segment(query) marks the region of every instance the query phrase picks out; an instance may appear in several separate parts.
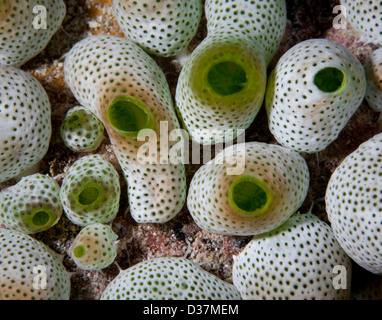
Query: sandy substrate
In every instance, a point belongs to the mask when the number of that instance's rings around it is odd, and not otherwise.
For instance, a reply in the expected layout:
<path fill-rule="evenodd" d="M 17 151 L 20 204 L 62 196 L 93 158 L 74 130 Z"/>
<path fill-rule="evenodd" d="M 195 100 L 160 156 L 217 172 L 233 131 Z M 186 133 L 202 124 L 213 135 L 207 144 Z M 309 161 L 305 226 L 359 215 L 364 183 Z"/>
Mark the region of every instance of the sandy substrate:
<path fill-rule="evenodd" d="M 202 231 L 193 221 L 185 206 L 179 215 L 166 224 L 138 224 L 131 217 L 129 211 L 126 185 L 109 141 L 105 135 L 103 143 L 95 153 L 103 154 L 118 170 L 121 178 L 122 196 L 118 215 L 111 225 L 119 237 L 117 263 L 123 269 L 150 258 L 168 256 L 185 257 L 198 263 L 206 270 L 229 282 L 232 282 L 231 276 L 233 256 L 239 254 L 252 237 L 233 237 L 216 235 Z M 44 51 L 22 67 L 40 81 L 49 95 L 52 107 L 53 135 L 48 153 L 40 164 L 38 171 L 51 176 L 61 183 L 68 168 L 78 159 L 87 153 L 75 154 L 65 147 L 59 135 L 59 128 L 66 112 L 78 104 L 65 82 L 63 74 L 63 64 L 65 55 L 75 43 L 90 35 L 103 34 L 123 36 L 114 18 L 110 0 L 66 0 L 67 15 L 62 26 Z M 382 122 L 378 121 L 379 115 L 364 102 L 352 118 L 337 140 L 324 151 L 316 155 L 303 155 L 308 163 L 311 175 L 311 184 L 308 196 L 301 209 L 302 213 L 307 212 L 313 203 L 313 213 L 328 223 L 324 200 L 326 186 L 331 174 L 341 161 L 363 142 L 382 131 Z M 346 30 L 337 30 L 332 27 L 333 14 L 332 9 L 339 1 L 313 0 L 309 1 L 297 0 L 288 0 L 288 25 L 282 45 L 274 60 L 270 65 L 270 70 L 281 55 L 298 42 L 306 39 L 324 37 L 337 41 L 346 46 L 363 62 L 375 46 L 363 43 L 357 33 L 350 28 Z M 53 229 L 34 235 L 57 252 L 65 255 L 64 263 L 68 270 L 73 272 L 71 300 L 98 299 L 106 286 L 118 273 L 117 265 L 112 265 L 101 272 L 89 272 L 78 269 L 67 254 L 70 245 L 80 228 L 74 225 L 64 216 Z M 355 267 L 353 276 L 354 298 L 382 298 L 382 279 Z M 276 143 L 267 126 L 267 119 L 263 108 L 246 134 L 246 141 L 258 141 L 270 143 Z M 181 67 L 170 58 L 154 58 L 167 76 L 173 96 Z M 188 48 L 191 52 L 206 35 L 205 21 L 203 18 L 198 32 Z M 187 165 L 187 177 L 188 183 L 200 165 Z M 0 185 L 0 190 L 16 182 L 12 180 Z"/>

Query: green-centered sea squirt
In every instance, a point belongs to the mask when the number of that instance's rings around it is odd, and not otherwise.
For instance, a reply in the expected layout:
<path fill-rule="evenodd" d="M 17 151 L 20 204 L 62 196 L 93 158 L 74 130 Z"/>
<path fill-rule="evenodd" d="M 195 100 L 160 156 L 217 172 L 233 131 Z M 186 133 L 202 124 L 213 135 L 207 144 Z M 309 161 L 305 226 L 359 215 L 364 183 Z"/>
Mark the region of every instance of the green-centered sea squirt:
<path fill-rule="evenodd" d="M 63 211 L 60 198 L 60 187 L 56 181 L 51 177 L 38 173 L 33 175 L 22 178 L 20 182 L 0 192 L 0 223 L 9 228 L 28 234 L 34 234 L 48 229 L 58 223 Z"/>
<path fill-rule="evenodd" d="M 70 248 L 70 255 L 79 268 L 85 270 L 100 270 L 109 266 L 114 260 L 117 255 L 116 242 L 118 236 L 113 231 L 110 226 L 98 223 L 85 226 L 76 237 L 73 242 Z"/>
<path fill-rule="evenodd" d="M 284 222 L 299 209 L 306 197 L 309 186 L 309 173 L 307 163 L 301 155 L 294 151 L 281 146 L 255 142 L 250 142 L 232 146 L 225 149 L 212 160 L 200 168 L 193 177 L 190 186 L 187 202 L 188 208 L 194 220 L 198 226 L 207 231 L 218 234 L 244 236 L 259 234 L 273 230 Z M 230 169 L 241 169 L 234 174 Z"/>
<path fill-rule="evenodd" d="M 226 141 L 226 130 L 232 130 L 232 140 L 237 135 L 239 129 L 246 129 L 250 125 L 260 109 L 263 100 L 266 84 L 266 65 L 260 48 L 257 43 L 222 33 L 215 33 L 204 40 L 193 52 L 187 61 L 181 72 L 176 91 L 176 106 L 185 128 L 189 133 L 192 139 L 201 144 L 214 144 Z"/>
<path fill-rule="evenodd" d="M 66 216 L 76 225 L 84 226 L 95 223 L 107 223 L 113 220 L 117 214 L 119 209 L 120 191 L 120 185 L 119 176 L 115 168 L 102 156 L 97 154 L 85 156 L 78 160 L 71 166 L 66 174 L 61 187 L 61 199 Z"/>
<path fill-rule="evenodd" d="M 151 222 L 160 223 L 167 222 L 180 212 L 185 201 L 186 193 L 186 187 L 185 168 L 183 163 L 170 160 L 170 153 L 165 151 L 180 142 L 170 140 L 170 134 L 179 130 L 180 126 L 173 107 L 172 98 L 166 78 L 163 72 L 151 57 L 142 49 L 130 40 L 118 37 L 106 36 L 92 36 L 81 41 L 75 45 L 67 55 L 64 66 L 65 78 L 69 86 L 80 104 L 92 111 L 103 123 L 107 131 L 117 158 L 127 180 L 130 211 L 133 218 L 138 222 Z M 151 143 L 151 147 L 147 149 L 147 135 Z"/>
<path fill-rule="evenodd" d="M 280 59 L 269 77 L 266 98 L 266 109 L 268 116 L 268 123 L 271 132 L 279 143 L 299 152 L 315 153 L 324 150 L 334 141 L 363 101 L 366 93 L 366 78 L 364 69 L 360 61 L 343 46 L 335 42 L 325 39 L 310 39 L 297 44 L 286 52 Z"/>
<path fill-rule="evenodd" d="M 60 129 L 60 135 L 65 145 L 71 150 L 75 152 L 88 152 L 95 151 L 100 145 L 104 137 L 104 127 L 101 121 L 87 109 L 81 106 L 75 106 L 66 113 L 65 117 Z"/>
<path fill-rule="evenodd" d="M 201 144 L 215 144 L 232 140 L 243 130 L 247 129 L 253 121 L 261 108 L 266 88 L 267 66 L 278 47 L 285 29 L 286 19 L 285 1 L 275 0 L 264 1 L 260 3 L 242 0 L 236 1 L 222 1 L 206 1 L 205 7 L 208 30 L 207 36 L 192 53 L 186 62 L 180 74 L 176 91 L 176 108 L 185 128 L 189 133 L 192 139 Z"/>

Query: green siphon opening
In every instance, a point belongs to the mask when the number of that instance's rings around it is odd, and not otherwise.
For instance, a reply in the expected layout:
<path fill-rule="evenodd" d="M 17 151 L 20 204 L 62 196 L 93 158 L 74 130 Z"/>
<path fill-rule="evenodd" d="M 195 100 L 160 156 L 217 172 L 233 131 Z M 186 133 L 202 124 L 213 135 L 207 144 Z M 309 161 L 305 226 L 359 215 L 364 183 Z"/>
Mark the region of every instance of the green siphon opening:
<path fill-rule="evenodd" d="M 115 99 L 110 105 L 107 112 L 107 118 L 112 127 L 121 133 L 127 136 L 132 137 L 136 137 L 139 131 L 145 129 L 153 127 L 153 121 L 149 113 L 144 105 L 137 100 L 129 97 L 120 96 Z"/>
<path fill-rule="evenodd" d="M 344 73 L 340 70 L 336 68 L 330 67 L 321 70 L 316 74 L 314 80 L 314 84 L 322 91 L 328 93 L 332 93 L 337 91 L 341 89 L 345 83 L 345 77 Z"/>
<path fill-rule="evenodd" d="M 245 71 L 243 67 L 236 63 L 228 61 L 224 61 L 212 66 L 207 75 L 207 81 L 210 86 L 217 94 L 225 96 L 231 95 L 239 92 L 245 88 L 248 82 L 247 76 Z"/>
<path fill-rule="evenodd" d="M 243 214 L 248 215 L 258 215 L 266 212 L 272 203 L 273 197 L 271 192 L 267 185 L 262 181 L 252 176 L 240 176 L 233 181 L 230 187 L 229 192 L 229 201 L 232 208 L 236 211 Z"/>
<path fill-rule="evenodd" d="M 42 226 L 46 225 L 49 221 L 50 219 L 50 215 L 47 213 L 43 211 L 39 211 L 33 215 L 32 221 L 35 226 Z"/>
<path fill-rule="evenodd" d="M 82 258 L 85 254 L 85 247 L 82 245 L 78 245 L 78 247 L 77 245 L 73 251 L 74 257 L 78 258 Z"/>
<path fill-rule="evenodd" d="M 90 205 L 95 202 L 98 198 L 99 194 L 99 190 L 97 188 L 93 187 L 88 187 L 81 191 L 81 192 L 79 195 L 78 200 L 81 205 Z"/>
<path fill-rule="evenodd" d="M 233 199 L 237 206 L 241 209 L 245 211 L 252 211 L 263 208 L 267 201 L 267 197 L 266 193 L 262 188 L 255 184 L 251 182 L 244 181 L 238 184 L 234 187 L 233 194 Z"/>

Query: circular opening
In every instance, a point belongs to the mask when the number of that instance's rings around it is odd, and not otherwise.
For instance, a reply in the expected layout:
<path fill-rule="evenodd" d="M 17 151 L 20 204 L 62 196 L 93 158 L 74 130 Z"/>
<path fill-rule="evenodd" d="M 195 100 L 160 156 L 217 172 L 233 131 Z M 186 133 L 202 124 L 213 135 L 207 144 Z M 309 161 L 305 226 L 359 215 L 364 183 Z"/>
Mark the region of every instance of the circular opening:
<path fill-rule="evenodd" d="M 150 124 L 152 120 L 149 114 L 144 106 L 130 98 L 126 97 L 117 97 L 111 104 L 108 109 L 107 113 L 107 117 L 109 122 L 116 130 L 129 136 L 136 136 L 140 130 L 151 127 Z"/>
<path fill-rule="evenodd" d="M 267 201 L 267 195 L 265 191 L 260 187 L 254 183 L 247 181 L 238 183 L 233 190 L 233 200 L 238 207 L 243 210 L 250 212 L 263 208 Z"/>
<path fill-rule="evenodd" d="M 245 71 L 243 67 L 236 63 L 228 61 L 224 61 L 212 66 L 207 75 L 207 79 L 208 83 L 213 90 L 217 93 L 224 96 L 231 95 L 239 92 L 244 89 L 248 82 L 247 76 Z"/>
<path fill-rule="evenodd" d="M 81 192 L 78 198 L 79 203 L 83 205 L 89 205 L 95 202 L 97 199 L 99 195 L 99 191 L 97 188 L 93 187 L 87 187 Z"/>
<path fill-rule="evenodd" d="M 85 254 L 85 247 L 83 245 L 80 245 L 76 246 L 73 252 L 73 253 L 76 258 L 80 258 L 84 256 Z"/>
<path fill-rule="evenodd" d="M 40 212 L 35 213 L 32 219 L 33 224 L 36 226 L 43 226 L 47 224 L 50 219 L 50 218 L 49 214 L 43 211 L 38 211 Z"/>
<path fill-rule="evenodd" d="M 271 192 L 265 183 L 251 176 L 242 176 L 234 180 L 230 187 L 229 194 L 229 198 L 231 206 L 233 209 L 241 213 L 253 215 L 259 214 L 265 212 L 269 207 L 272 201 L 272 196 Z"/>
<path fill-rule="evenodd" d="M 336 68 L 330 67 L 321 70 L 316 74 L 314 79 L 314 83 L 320 90 L 324 92 L 331 93 L 338 91 L 344 85 L 345 81 L 345 76 L 343 72 Z"/>

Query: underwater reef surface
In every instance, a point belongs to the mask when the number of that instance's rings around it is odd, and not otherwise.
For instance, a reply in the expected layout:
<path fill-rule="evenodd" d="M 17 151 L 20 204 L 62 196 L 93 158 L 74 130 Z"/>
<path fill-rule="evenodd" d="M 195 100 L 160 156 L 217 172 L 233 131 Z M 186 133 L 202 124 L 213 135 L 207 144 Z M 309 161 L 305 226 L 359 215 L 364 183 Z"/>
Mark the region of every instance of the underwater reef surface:
<path fill-rule="evenodd" d="M 163 224 L 139 223 L 135 222 L 130 215 L 127 196 L 127 188 L 122 172 L 106 134 L 101 146 L 95 152 L 83 153 L 74 153 L 65 146 L 60 136 L 60 127 L 67 111 L 78 104 L 64 80 L 63 66 L 65 55 L 75 43 L 89 36 L 98 34 L 124 36 L 114 17 L 111 0 L 66 0 L 67 14 L 61 27 L 44 50 L 37 56 L 21 67 L 39 80 L 47 92 L 52 106 L 52 138 L 48 152 L 36 170 L 41 173 L 48 174 L 61 184 L 68 169 L 75 161 L 87 154 L 102 154 L 115 166 L 120 176 L 121 196 L 119 211 L 111 226 L 119 238 L 116 261 L 121 268 L 125 269 L 149 258 L 170 256 L 186 258 L 196 262 L 204 269 L 224 280 L 232 283 L 232 272 L 233 256 L 238 255 L 252 237 L 225 236 L 212 234 L 200 229 L 193 221 L 185 205 L 180 213 L 169 222 Z M 362 143 L 382 131 L 382 122 L 378 120 L 380 115 L 363 102 L 339 136 L 327 149 L 317 154 L 302 154 L 309 166 L 311 178 L 309 193 L 300 211 L 304 213 L 308 211 L 313 203 L 312 213 L 327 222 L 324 198 L 327 184 L 332 173 L 342 160 Z M 374 45 L 363 43 L 357 33 L 350 26 L 343 30 L 333 28 L 334 6 L 338 5 L 340 1 L 314 0 L 287 0 L 287 25 L 285 35 L 279 50 L 269 65 L 269 73 L 282 54 L 299 42 L 313 38 L 326 38 L 339 42 L 345 46 L 363 62 L 369 53 L 375 49 Z M 79 270 L 68 255 L 70 245 L 81 228 L 73 224 L 63 215 L 59 223 L 50 229 L 34 236 L 59 253 L 65 254 L 64 265 L 69 271 L 74 273 L 71 280 L 72 286 L 70 298 L 74 300 L 98 300 L 106 286 L 118 273 L 118 268 L 114 263 L 101 272 Z M 277 143 L 267 127 L 267 117 L 263 106 L 255 120 L 246 132 L 246 141 L 257 141 L 269 143 Z M 173 98 L 181 66 L 171 58 L 163 58 L 152 56 L 165 73 Z M 377 283 L 373 280 L 368 280 L 372 275 L 355 267 L 353 287 L 356 296 L 358 290 L 363 292 L 367 283 Z M 204 39 L 207 33 L 204 14 L 197 33 L 187 48 L 191 52 Z M 201 164 L 188 164 L 186 170 L 188 184 Z M 0 184 L 0 190 L 14 184 L 14 179 Z"/>

